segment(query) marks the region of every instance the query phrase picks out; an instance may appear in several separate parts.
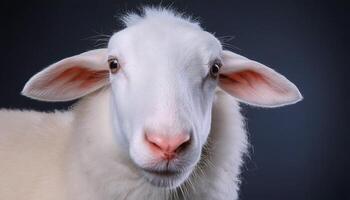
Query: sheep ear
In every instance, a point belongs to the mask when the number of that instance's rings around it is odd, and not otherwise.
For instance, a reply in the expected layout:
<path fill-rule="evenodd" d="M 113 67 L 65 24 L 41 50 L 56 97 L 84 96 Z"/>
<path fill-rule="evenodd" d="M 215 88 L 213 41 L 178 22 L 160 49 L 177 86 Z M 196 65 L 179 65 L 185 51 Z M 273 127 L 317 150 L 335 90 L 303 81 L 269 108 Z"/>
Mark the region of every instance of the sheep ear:
<path fill-rule="evenodd" d="M 35 75 L 26 83 L 22 92 L 23 95 L 37 100 L 48 101 L 67 101 L 77 99 L 102 87 L 108 83 L 109 72 L 107 62 L 107 49 L 96 49 L 71 57 L 62 60 L 51 65 Z"/>
<path fill-rule="evenodd" d="M 219 86 L 228 93 L 236 98 L 240 101 L 251 105 L 263 107 L 277 107 L 295 103 L 302 100 L 302 96 L 295 85 L 282 75 L 262 64 L 229 51 L 223 51 L 222 58 L 223 65 L 219 77 Z"/>

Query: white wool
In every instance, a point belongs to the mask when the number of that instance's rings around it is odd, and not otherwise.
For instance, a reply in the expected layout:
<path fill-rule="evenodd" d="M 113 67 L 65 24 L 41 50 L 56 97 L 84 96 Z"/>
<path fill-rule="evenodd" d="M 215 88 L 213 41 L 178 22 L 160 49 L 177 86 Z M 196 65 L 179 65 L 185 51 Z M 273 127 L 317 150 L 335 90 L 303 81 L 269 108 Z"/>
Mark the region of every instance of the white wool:
<path fill-rule="evenodd" d="M 64 112 L 42 113 L 31 111 L 22 111 L 0 110 L 0 199 L 58 199 L 64 199 L 62 191 L 65 181 L 62 179 L 64 172 L 62 167 L 65 159 L 64 155 L 70 135 L 70 129 L 72 122 L 72 112 Z"/>
<path fill-rule="evenodd" d="M 173 23 L 186 25 L 197 29 L 202 29 L 200 26 L 199 22 L 193 19 L 189 16 L 184 15 L 165 8 L 159 7 L 143 7 L 141 11 L 140 10 L 141 14 L 139 14 L 132 12 L 128 13 L 121 18 L 122 22 L 124 23 L 125 27 L 130 27 L 137 24 L 144 22 L 150 23 L 153 21 L 166 21 L 166 23 Z"/>

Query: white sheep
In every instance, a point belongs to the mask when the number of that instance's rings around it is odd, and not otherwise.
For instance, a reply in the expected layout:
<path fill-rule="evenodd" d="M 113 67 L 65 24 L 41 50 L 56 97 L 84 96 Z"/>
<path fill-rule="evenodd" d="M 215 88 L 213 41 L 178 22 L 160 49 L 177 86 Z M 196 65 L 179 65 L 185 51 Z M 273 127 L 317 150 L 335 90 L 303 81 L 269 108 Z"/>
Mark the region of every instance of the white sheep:
<path fill-rule="evenodd" d="M 173 199 L 210 200 L 214 199 L 225 200 L 238 198 L 239 177 L 242 157 L 247 151 L 247 138 L 238 102 L 264 107 L 274 107 L 295 103 L 302 98 L 296 86 L 281 75 L 264 65 L 223 49 L 219 41 L 211 34 L 203 30 L 197 22 L 167 9 L 155 8 L 145 8 L 142 15 L 129 14 L 122 18 L 126 27 L 112 36 L 106 49 L 98 49 L 64 59 L 46 68 L 31 78 L 24 87 L 22 94 L 31 98 L 44 101 L 66 101 L 84 97 L 68 111 L 47 113 L 31 111 L 1 110 L 0 115 L 0 199 L 15 200 L 66 200 Z"/>

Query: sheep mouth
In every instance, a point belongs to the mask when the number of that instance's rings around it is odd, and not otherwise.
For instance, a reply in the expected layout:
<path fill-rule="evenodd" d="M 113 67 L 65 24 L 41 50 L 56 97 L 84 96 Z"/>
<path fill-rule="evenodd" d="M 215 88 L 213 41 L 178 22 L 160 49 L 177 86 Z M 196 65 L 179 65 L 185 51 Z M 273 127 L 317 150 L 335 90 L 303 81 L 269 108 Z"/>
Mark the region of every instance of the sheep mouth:
<path fill-rule="evenodd" d="M 162 177 L 166 177 L 175 176 L 181 174 L 181 172 L 180 171 L 170 170 L 157 170 L 143 169 L 145 172 L 158 176 Z"/>
<path fill-rule="evenodd" d="M 142 169 L 144 176 L 145 179 L 150 183 L 155 186 L 159 187 L 172 188 L 176 188 L 180 183 L 181 185 L 181 181 L 180 181 L 184 175 L 185 174 L 181 171 L 171 170 L 158 170 L 146 169 Z"/>

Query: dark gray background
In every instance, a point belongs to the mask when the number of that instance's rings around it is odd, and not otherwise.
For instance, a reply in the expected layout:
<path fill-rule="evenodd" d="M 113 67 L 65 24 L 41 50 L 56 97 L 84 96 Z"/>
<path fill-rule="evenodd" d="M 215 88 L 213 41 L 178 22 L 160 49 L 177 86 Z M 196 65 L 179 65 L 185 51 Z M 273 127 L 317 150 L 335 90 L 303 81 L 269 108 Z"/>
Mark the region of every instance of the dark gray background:
<path fill-rule="evenodd" d="M 350 73 L 348 62 L 345 62 L 349 48 L 345 40 L 348 35 L 346 30 L 349 26 L 349 8 L 344 3 L 333 1 L 205 1 L 174 1 L 173 6 L 194 15 L 199 16 L 203 26 L 210 32 L 215 32 L 217 36 L 235 36 L 229 43 L 235 46 L 230 48 L 238 53 L 259 61 L 272 67 L 287 77 L 298 86 L 305 99 L 296 105 L 275 109 L 260 109 L 244 106 L 244 113 L 248 120 L 252 152 L 243 169 L 241 199 L 246 200 L 266 199 L 271 200 L 309 200 L 350 199 L 348 142 L 350 138 L 349 126 L 345 126 L 347 118 L 349 98 L 349 86 L 347 77 Z M 64 1 L 2 1 L 1 24 L 1 38 L 0 107 L 45 110 L 66 108 L 70 103 L 49 103 L 37 102 L 19 95 L 24 84 L 31 76 L 49 64 L 66 57 L 94 48 L 95 44 L 91 37 L 101 33 L 110 34 L 119 29 L 120 25 L 115 18 L 120 14 L 143 4 L 158 4 L 159 1 L 107 1 L 68 0 Z M 169 5 L 171 1 L 163 1 L 163 5 Z"/>

